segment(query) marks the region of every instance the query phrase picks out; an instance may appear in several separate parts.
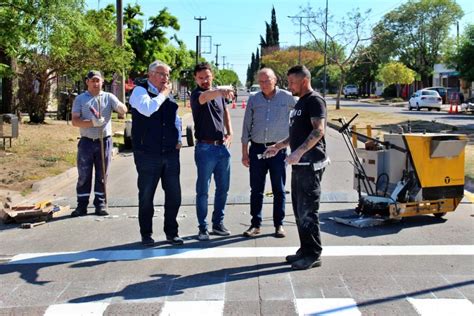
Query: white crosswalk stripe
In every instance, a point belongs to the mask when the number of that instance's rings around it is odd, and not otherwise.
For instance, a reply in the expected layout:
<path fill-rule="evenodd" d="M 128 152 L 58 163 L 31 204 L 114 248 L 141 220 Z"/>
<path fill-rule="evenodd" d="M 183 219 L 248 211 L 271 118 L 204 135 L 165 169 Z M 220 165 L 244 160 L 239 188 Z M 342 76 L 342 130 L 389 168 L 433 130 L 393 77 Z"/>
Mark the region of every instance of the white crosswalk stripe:
<path fill-rule="evenodd" d="M 296 252 L 297 247 L 225 247 L 221 248 L 182 248 L 126 250 L 113 250 L 70 252 L 46 253 L 34 253 L 18 254 L 9 259 L 9 264 L 55 263 L 102 261 L 152 260 L 165 259 L 192 259 L 215 258 L 261 258 L 284 257 L 289 254 Z M 474 255 L 474 246 L 470 245 L 425 245 L 421 246 L 325 246 L 322 257 L 367 256 L 449 256 L 460 255 L 465 256 Z"/>
<path fill-rule="evenodd" d="M 296 299 L 296 305 L 297 311 L 299 316 L 308 315 L 327 315 L 350 316 L 360 316 L 361 314 L 357 307 L 355 300 L 350 298 L 307 298 L 305 299 Z"/>
<path fill-rule="evenodd" d="M 65 304 L 58 304 L 52 305 L 48 307 L 44 314 L 46 316 L 62 316 L 66 315 L 71 316 L 80 316 L 85 315 L 96 316 L 103 315 L 105 311 L 110 304 L 106 302 L 87 302 L 89 303 Z"/>
<path fill-rule="evenodd" d="M 474 315 L 474 306 L 469 300 L 465 299 L 420 299 L 408 298 L 408 300 L 413 306 L 420 316 L 443 316 L 447 315 L 466 316 L 470 316 Z"/>
<path fill-rule="evenodd" d="M 166 301 L 160 314 L 162 316 L 180 316 L 197 315 L 216 316 L 223 315 L 224 305 L 224 301 Z"/>

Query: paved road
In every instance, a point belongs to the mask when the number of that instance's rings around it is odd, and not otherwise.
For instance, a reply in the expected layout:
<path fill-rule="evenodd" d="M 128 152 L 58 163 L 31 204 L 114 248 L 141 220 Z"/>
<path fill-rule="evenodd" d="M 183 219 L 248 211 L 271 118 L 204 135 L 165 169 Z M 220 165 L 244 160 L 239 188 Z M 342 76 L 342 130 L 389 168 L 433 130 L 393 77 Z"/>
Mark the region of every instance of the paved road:
<path fill-rule="evenodd" d="M 209 242 L 196 241 L 197 227 L 194 204 L 195 167 L 193 160 L 193 148 L 184 148 L 181 154 L 182 170 L 183 206 L 179 213 L 180 233 L 185 239 L 184 247 L 172 247 L 164 243 L 162 206 L 158 206 L 154 222 L 156 247 L 152 249 L 143 248 L 138 242 L 136 175 L 131 154 L 121 154 L 113 160 L 108 184 L 111 216 L 107 219 L 90 216 L 79 218 L 64 217 L 29 230 L 22 230 L 12 226 L 0 225 L 0 278 L 0 314 L 26 314 L 67 315 L 80 314 L 245 315 L 287 315 L 329 313 L 340 315 L 420 315 L 448 314 L 469 315 L 474 314 L 474 206 L 465 202 L 444 220 L 429 216 L 410 218 L 396 224 L 366 229 L 358 229 L 334 223 L 328 217 L 352 214 L 357 197 L 352 187 L 352 169 L 348 153 L 338 133 L 331 130 L 327 136 L 332 163 L 324 176 L 321 215 L 322 240 L 325 246 L 322 267 L 306 271 L 292 272 L 282 259 L 285 255 L 295 251 L 298 245 L 296 229 L 289 202 L 285 224 L 289 237 L 279 240 L 272 236 L 271 204 L 265 204 L 263 234 L 251 240 L 240 236 L 249 223 L 248 188 L 248 172 L 240 163 L 240 142 L 237 135 L 232 146 L 232 176 L 226 222 L 233 234 L 228 238 L 212 236 Z M 54 193 L 56 201 L 74 203 L 75 170 L 41 185 L 42 198 Z M 235 132 L 239 135 L 244 110 L 239 107 L 231 111 Z M 162 204 L 161 192 L 157 195 L 156 204 Z"/>

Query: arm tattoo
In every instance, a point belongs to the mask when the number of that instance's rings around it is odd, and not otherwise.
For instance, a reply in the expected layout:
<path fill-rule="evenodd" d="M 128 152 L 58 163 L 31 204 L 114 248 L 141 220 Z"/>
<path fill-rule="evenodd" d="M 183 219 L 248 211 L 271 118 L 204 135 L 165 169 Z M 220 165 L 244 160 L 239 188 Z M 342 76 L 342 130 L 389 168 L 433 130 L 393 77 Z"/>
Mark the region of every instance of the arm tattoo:
<path fill-rule="evenodd" d="M 306 139 L 300 147 L 302 149 L 306 152 L 307 151 L 313 147 L 314 147 L 317 142 L 323 137 L 324 133 L 324 119 L 318 118 L 311 118 L 311 122 L 313 127 L 313 129 Z"/>

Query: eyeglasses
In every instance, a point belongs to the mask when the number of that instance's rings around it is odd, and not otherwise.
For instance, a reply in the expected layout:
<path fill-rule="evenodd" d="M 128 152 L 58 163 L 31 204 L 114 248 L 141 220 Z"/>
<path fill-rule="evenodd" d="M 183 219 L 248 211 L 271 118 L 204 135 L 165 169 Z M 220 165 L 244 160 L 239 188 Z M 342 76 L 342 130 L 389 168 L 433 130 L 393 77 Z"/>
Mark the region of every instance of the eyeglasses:
<path fill-rule="evenodd" d="M 170 77 L 170 74 L 169 73 L 159 72 L 153 71 L 152 73 L 159 75 L 161 77 Z"/>

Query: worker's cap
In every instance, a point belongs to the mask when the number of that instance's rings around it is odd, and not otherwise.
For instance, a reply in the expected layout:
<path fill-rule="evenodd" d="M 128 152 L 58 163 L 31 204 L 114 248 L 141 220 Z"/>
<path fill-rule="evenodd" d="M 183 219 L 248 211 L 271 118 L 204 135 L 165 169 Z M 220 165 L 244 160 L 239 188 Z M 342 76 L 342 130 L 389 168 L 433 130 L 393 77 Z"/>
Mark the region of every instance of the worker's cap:
<path fill-rule="evenodd" d="M 90 70 L 92 71 L 89 71 L 86 78 L 89 79 L 93 79 L 91 78 L 98 77 L 99 79 L 103 79 L 103 77 L 100 71 L 94 70 Z"/>

